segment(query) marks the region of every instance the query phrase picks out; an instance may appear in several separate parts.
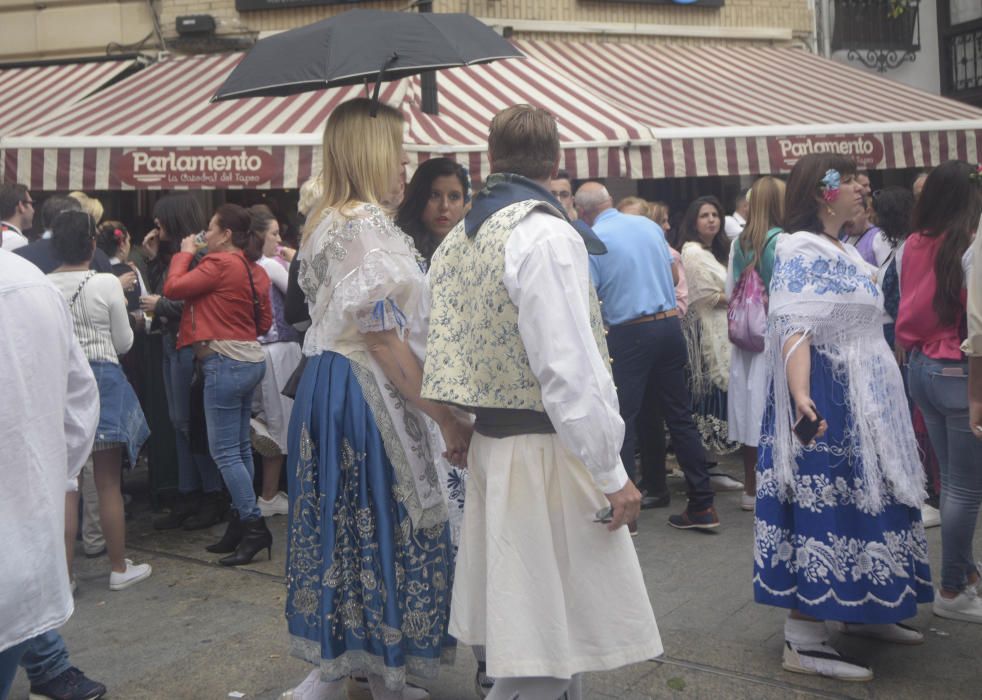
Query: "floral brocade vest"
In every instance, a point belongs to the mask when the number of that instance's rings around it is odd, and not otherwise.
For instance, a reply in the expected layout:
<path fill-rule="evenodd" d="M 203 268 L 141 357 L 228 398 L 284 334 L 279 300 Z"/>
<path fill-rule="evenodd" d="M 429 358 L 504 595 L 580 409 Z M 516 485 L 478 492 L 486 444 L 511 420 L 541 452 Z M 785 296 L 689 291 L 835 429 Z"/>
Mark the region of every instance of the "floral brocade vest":
<path fill-rule="evenodd" d="M 505 246 L 514 228 L 533 210 L 549 207 L 539 200 L 525 200 L 505 207 L 488 218 L 473 238 L 466 236 L 463 220 L 448 234 L 434 255 L 429 274 L 432 298 L 422 393 L 424 398 L 468 408 L 522 409 L 543 412 L 540 385 L 532 371 L 518 325 L 518 309 L 512 301 L 504 284 Z M 597 346 L 606 363 L 609 359 L 599 303 L 593 286 L 589 284 L 591 325 Z"/>

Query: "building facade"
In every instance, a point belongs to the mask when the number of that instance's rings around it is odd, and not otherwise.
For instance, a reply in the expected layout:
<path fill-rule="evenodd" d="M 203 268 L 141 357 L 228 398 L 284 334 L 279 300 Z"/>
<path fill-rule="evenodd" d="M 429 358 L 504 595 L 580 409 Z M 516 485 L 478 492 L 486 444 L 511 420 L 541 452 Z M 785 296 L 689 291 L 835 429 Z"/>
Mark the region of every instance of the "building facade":
<path fill-rule="evenodd" d="M 115 0 L 107 3 L 94 0 L 49 0 L 43 4 L 16 0 L 0 0 L 0 25 L 5 39 L 0 44 L 0 63 L 68 59 L 138 51 L 167 50 L 192 53 L 242 48 L 260 34 L 301 26 L 356 7 L 396 10 L 406 9 L 405 0 L 350 3 L 327 3 L 316 0 Z M 467 12 L 519 39 L 569 39 L 698 45 L 742 44 L 764 46 L 813 45 L 814 19 L 809 0 L 693 0 L 686 4 L 676 4 L 670 0 L 623 2 L 600 0 L 433 0 L 432 9 L 437 12 Z M 190 15 L 208 15 L 216 21 L 214 36 L 190 37 L 178 35 L 177 18 Z"/>

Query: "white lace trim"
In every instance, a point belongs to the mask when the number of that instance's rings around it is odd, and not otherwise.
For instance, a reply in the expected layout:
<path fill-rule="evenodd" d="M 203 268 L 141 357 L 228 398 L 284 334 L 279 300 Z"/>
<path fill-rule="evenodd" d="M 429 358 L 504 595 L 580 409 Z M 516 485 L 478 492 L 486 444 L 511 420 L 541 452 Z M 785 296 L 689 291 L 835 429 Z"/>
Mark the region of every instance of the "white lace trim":
<path fill-rule="evenodd" d="M 777 590 L 766 585 L 761 579 L 759 574 L 754 574 L 753 583 L 772 595 L 784 597 L 795 596 L 798 600 L 810 605 L 818 605 L 830 599 L 834 599 L 839 604 L 845 607 L 858 607 L 873 602 L 884 607 L 895 608 L 899 607 L 906 598 L 913 596 L 916 601 L 917 591 L 907 585 L 898 598 L 892 601 L 882 599 L 871 593 L 867 593 L 861 600 L 848 600 L 842 598 L 831 588 L 824 594 L 814 599 L 810 599 L 798 593 L 798 587 L 794 586 L 785 590 Z M 930 587 L 931 582 L 915 577 L 915 581 Z"/>

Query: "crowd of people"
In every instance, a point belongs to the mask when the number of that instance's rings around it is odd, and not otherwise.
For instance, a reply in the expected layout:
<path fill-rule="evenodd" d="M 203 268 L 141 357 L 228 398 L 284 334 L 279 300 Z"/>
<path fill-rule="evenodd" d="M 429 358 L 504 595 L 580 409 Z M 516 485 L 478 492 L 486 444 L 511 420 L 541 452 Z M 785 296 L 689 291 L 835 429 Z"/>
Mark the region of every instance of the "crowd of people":
<path fill-rule="evenodd" d="M 662 643 L 634 546 L 639 511 L 671 505 L 666 455 L 673 451 L 686 485 L 686 505 L 666 520 L 677 530 L 720 528 L 714 491 L 741 490 L 741 509 L 753 513 L 753 589 L 756 602 L 788 609 L 782 665 L 788 671 L 855 681 L 872 679 L 871 668 L 834 650 L 831 631 L 909 645 L 924 641 L 921 632 L 903 623 L 929 602 L 937 616 L 982 624 L 973 538 L 982 496 L 982 269 L 982 169 L 952 160 L 919 177 L 914 187 L 874 190 L 852 160 L 832 154 L 805 155 L 786 177 L 758 178 L 728 216 L 717 196 L 697 196 L 672 226 L 668 205 L 631 196 L 616 203 L 602 182 L 575 183 L 558 165 L 560 151 L 555 118 L 525 104 L 500 111 L 489 126 L 490 177 L 473 193 L 467 169 L 447 157 L 427 160 L 406 183 L 402 117 L 396 110 L 358 98 L 334 109 L 324 130 L 322 172 L 301 191 L 302 238 L 285 246 L 278 218 L 268 207 L 222 204 L 207 218 L 192 194 L 167 194 L 153 208 L 154 227 L 137 246 L 123 222 L 106 220 L 99 201 L 80 192 L 46 197 L 40 211 L 24 185 L 0 185 L 0 344 L 21 360 L 2 375 L 5 490 L 0 516 L 11 545 L 0 552 L 0 698 L 5 697 L 19 662 L 27 671 L 33 697 L 90 700 L 107 690 L 71 664 L 58 630 L 72 612 L 73 554 L 80 522 L 85 554 L 108 554 L 110 590 L 121 591 L 152 576 L 151 566 L 126 559 L 123 472 L 136 466 L 151 431 L 144 413 L 149 372 L 161 379 L 175 444 L 178 499 L 152 522 L 157 530 L 225 528 L 209 550 L 223 566 L 241 566 L 277 546 L 286 550 L 287 622 L 293 653 L 314 667 L 285 700 L 340 700 L 353 677 L 378 700 L 427 698 L 407 677 L 434 677 L 460 640 L 477 659 L 475 692 L 492 700 L 582 698 L 584 675 L 660 656 Z M 941 523 L 940 587 L 933 585 L 924 527 Z M 717 457 L 740 451 L 743 482 L 718 470 Z M 162 347 L 155 363 L 137 358 L 130 348 L 151 338 Z M 286 542 L 274 542 L 266 518 L 288 516 Z"/>

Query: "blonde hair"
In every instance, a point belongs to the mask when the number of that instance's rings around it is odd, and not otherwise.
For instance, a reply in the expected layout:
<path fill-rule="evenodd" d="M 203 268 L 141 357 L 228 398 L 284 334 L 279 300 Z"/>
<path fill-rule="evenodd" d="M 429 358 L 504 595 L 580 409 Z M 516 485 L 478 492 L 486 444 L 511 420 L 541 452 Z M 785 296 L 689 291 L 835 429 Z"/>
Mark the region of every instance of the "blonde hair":
<path fill-rule="evenodd" d="M 299 192 L 298 211 L 305 216 L 307 216 L 316 203 L 323 197 L 323 184 L 322 173 L 311 177 L 302 184 Z"/>
<path fill-rule="evenodd" d="M 322 155 L 322 174 L 323 194 L 309 216 L 303 234 L 305 240 L 317 227 L 325 211 L 334 209 L 342 212 L 352 204 L 358 202 L 380 204 L 390 188 L 394 169 L 399 165 L 402 149 L 402 132 L 403 120 L 399 110 L 384 104 L 378 104 L 376 116 L 371 117 L 372 101 L 367 98 L 356 98 L 340 105 L 330 115 L 324 129 Z"/>
<path fill-rule="evenodd" d="M 79 202 L 81 209 L 91 217 L 97 226 L 102 219 L 104 214 L 104 208 L 99 200 L 91 197 L 80 191 L 73 191 L 67 195 Z"/>
<path fill-rule="evenodd" d="M 764 176 L 756 181 L 747 194 L 749 209 L 746 225 L 738 239 L 741 249 L 745 252 L 752 252 L 753 256 L 747 261 L 747 265 L 755 264 L 761 258 L 767 239 L 767 233 L 771 228 L 783 226 L 784 220 L 784 204 L 786 187 L 784 181 L 771 176 Z"/>
<path fill-rule="evenodd" d="M 665 223 L 667 223 L 669 210 L 669 206 L 667 203 L 660 201 L 649 201 L 649 216 L 653 221 L 661 226 Z"/>
<path fill-rule="evenodd" d="M 642 198 L 635 196 L 630 196 L 624 198 L 619 201 L 616 207 L 619 212 L 624 212 L 624 209 L 631 207 L 637 207 L 639 210 L 638 215 L 650 218 L 651 216 L 650 206 L 648 202 Z"/>

